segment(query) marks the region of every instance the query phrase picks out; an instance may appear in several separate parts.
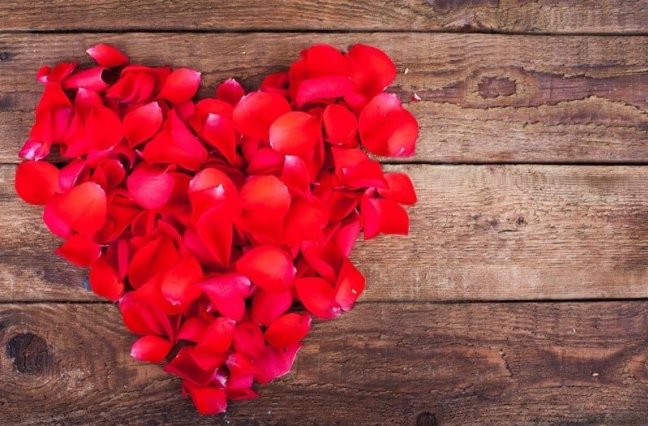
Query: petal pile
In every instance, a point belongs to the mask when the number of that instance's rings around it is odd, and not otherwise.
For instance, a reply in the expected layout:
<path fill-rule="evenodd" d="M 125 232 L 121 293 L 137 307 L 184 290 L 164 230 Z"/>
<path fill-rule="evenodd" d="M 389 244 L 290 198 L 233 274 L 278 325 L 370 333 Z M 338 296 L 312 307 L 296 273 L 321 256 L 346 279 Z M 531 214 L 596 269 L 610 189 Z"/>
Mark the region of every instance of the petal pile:
<path fill-rule="evenodd" d="M 152 67 L 131 63 L 128 57 L 112 45 L 100 44 L 87 50 L 96 65 L 82 70 L 72 61 L 40 68 L 36 79 L 45 86 L 29 136 L 19 154 L 24 161 L 16 169 L 15 188 L 25 202 L 44 206 L 43 219 L 50 231 L 65 240 L 55 252 L 75 265 L 89 268 L 89 285 L 96 294 L 117 304 L 127 328 L 137 336 L 130 354 L 138 360 L 163 364 L 165 371 L 182 379 L 183 394 L 191 398 L 201 415 L 225 412 L 228 400 L 243 400 L 257 397 L 255 382 L 265 384 L 288 373 L 314 318 L 330 320 L 351 309 L 365 287 L 365 277 L 348 258 L 360 233 L 367 239 L 383 234 L 408 234 L 409 216 L 403 206 L 416 203 L 416 191 L 406 173 L 385 173 L 375 156 L 403 157 L 413 155 L 419 124 L 395 95 L 383 92 L 396 76 L 396 66 L 384 52 L 368 45 L 353 45 L 346 53 L 326 44 L 307 47 L 288 70 L 267 75 L 257 91 L 247 92 L 235 79 L 226 80 L 215 89 L 213 98 L 195 100 L 201 82 L 201 72 L 188 68 Z"/>

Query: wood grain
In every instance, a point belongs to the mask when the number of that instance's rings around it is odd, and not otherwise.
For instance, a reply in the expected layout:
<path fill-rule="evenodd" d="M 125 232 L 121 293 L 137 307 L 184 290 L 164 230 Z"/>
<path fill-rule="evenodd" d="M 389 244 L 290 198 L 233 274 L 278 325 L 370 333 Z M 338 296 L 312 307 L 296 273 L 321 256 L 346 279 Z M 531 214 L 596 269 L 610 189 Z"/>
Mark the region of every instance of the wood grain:
<path fill-rule="evenodd" d="M 15 162 L 17 151 L 27 136 L 41 88 L 32 77 L 40 65 L 67 59 L 88 60 L 83 56 L 86 48 L 100 41 L 110 42 L 125 49 L 135 61 L 156 64 L 190 65 L 203 71 L 203 95 L 211 94 L 215 83 L 232 76 L 240 78 L 250 87 L 256 87 L 265 73 L 284 68 L 297 56 L 300 49 L 312 43 L 329 42 L 342 48 L 354 42 L 366 42 L 379 46 L 392 55 L 401 73 L 392 89 L 407 103 L 417 94 L 422 100 L 408 105 L 420 122 L 421 134 L 417 154 L 412 160 L 439 163 L 591 163 L 648 163 L 648 37 L 568 37 L 431 34 L 261 34 L 0 34 L 0 101 L 0 162 Z"/>
<path fill-rule="evenodd" d="M 124 2 L 117 0 L 70 1 L 62 0 L 38 0 L 27 2 L 11 0 L 0 3 L 0 15 L 5 17 L 0 24 L 0 30 L 26 31 L 31 30 L 199 30 L 226 31 L 273 30 L 364 30 L 496 32 L 531 33 L 644 33 L 648 31 L 648 8 L 643 0 L 534 0 L 385 0 L 381 1 L 357 0 L 350 2 L 342 0 L 285 0 L 278 2 L 260 2 L 252 0 L 209 1 L 205 0 L 182 2 L 158 0 L 141 0 Z"/>
<path fill-rule="evenodd" d="M 359 243 L 352 256 L 369 280 L 363 301 L 380 301 L 503 300 L 648 297 L 648 167 L 612 166 L 435 166 L 409 165 L 389 167 L 410 173 L 418 192 L 420 203 L 411 209 L 411 235 L 407 237 L 390 236 Z M 49 300 L 87 300 L 93 297 L 81 288 L 85 273 L 57 258 L 53 252 L 58 243 L 42 224 L 40 208 L 23 204 L 13 192 L 13 166 L 2 166 L 0 170 L 0 207 L 3 212 L 0 229 L 3 238 L 0 250 L 0 300 L 10 301 Z"/>
<path fill-rule="evenodd" d="M 316 324 L 299 355 L 294 370 L 282 380 L 261 388 L 262 399 L 233 405 L 225 417 L 199 419 L 189 401 L 179 398 L 179 383 L 154 365 L 139 364 L 128 356 L 131 338 L 121 325 L 116 307 L 108 305 L 43 304 L 25 305 L 0 305 L 0 410 L 4 424 L 24 425 L 67 424 L 134 424 L 138 425 L 235 424 L 329 425 L 334 424 L 440 424 L 447 425 L 492 424 L 643 424 L 648 414 L 648 302 L 625 302 L 619 303 L 399 304 L 361 304 L 337 321 Z"/>

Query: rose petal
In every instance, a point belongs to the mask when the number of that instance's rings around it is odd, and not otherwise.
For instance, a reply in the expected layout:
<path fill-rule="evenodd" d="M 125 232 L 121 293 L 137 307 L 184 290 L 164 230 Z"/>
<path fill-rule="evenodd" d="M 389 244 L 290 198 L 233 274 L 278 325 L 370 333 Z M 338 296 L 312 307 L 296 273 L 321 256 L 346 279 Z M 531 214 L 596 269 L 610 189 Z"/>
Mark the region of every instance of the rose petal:
<path fill-rule="evenodd" d="M 217 353 L 224 353 L 228 352 L 234 340 L 234 334 L 236 323 L 234 320 L 223 317 L 218 317 L 211 322 L 203 333 L 198 343 L 197 348 L 205 351 Z"/>
<path fill-rule="evenodd" d="M 78 71 L 67 78 L 63 81 L 62 86 L 65 89 L 77 89 L 81 88 L 97 92 L 101 92 L 108 88 L 109 84 L 105 81 L 104 74 L 107 68 L 100 66 Z"/>
<path fill-rule="evenodd" d="M 272 346 L 267 346 L 264 351 L 256 362 L 257 370 L 255 376 L 256 380 L 262 384 L 266 384 L 289 373 L 295 360 L 297 353 L 302 346 L 298 344 L 294 344 L 282 349 L 278 349 Z"/>
<path fill-rule="evenodd" d="M 89 56 L 93 58 L 98 65 L 108 68 L 122 66 L 128 64 L 129 60 L 126 55 L 112 45 L 100 43 L 86 50 Z"/>
<path fill-rule="evenodd" d="M 117 272 L 102 256 L 92 267 L 89 274 L 89 281 L 91 290 L 96 294 L 111 301 L 116 301 L 121 297 L 124 291 L 124 282 L 118 277 Z"/>
<path fill-rule="evenodd" d="M 417 200 L 416 192 L 409 176 L 403 173 L 385 173 L 384 177 L 387 182 L 387 188 L 378 188 L 378 192 L 382 197 L 391 199 L 401 204 L 410 205 L 415 204 Z"/>
<path fill-rule="evenodd" d="M 320 135 L 319 123 L 317 119 L 310 114 L 299 111 L 290 111 L 276 119 L 271 126 L 269 132 L 269 138 L 270 146 L 275 150 L 285 155 L 297 155 L 303 158 L 311 158 L 314 147 Z"/>
<path fill-rule="evenodd" d="M 101 246 L 96 243 L 91 239 L 84 235 L 80 234 L 76 234 L 71 236 L 56 250 L 56 254 L 61 256 L 73 264 L 84 267 L 89 267 L 98 259 L 101 254 Z"/>
<path fill-rule="evenodd" d="M 282 115 L 290 111 L 290 106 L 286 100 L 281 96 L 273 93 L 259 92 L 253 92 L 242 97 L 235 107 L 233 113 L 233 119 L 234 125 L 239 132 L 244 135 L 250 137 L 264 140 L 268 140 L 270 127 L 275 120 Z"/>
<path fill-rule="evenodd" d="M 327 106 L 322 115 L 323 124 L 326 134 L 326 140 L 333 145 L 338 145 L 352 147 L 357 146 L 356 133 L 357 135 L 358 123 L 355 114 L 341 104 L 332 104 Z"/>
<path fill-rule="evenodd" d="M 278 318 L 290 308 L 293 300 L 291 291 L 267 291 L 259 288 L 254 294 L 252 301 L 251 314 L 253 319 L 259 323 L 267 326 Z"/>
<path fill-rule="evenodd" d="M 169 303 L 180 308 L 188 306 L 192 302 L 200 296 L 201 292 L 197 284 L 203 275 L 201 266 L 193 256 L 186 254 L 181 258 L 177 264 L 167 271 L 161 279 L 161 292 Z"/>
<path fill-rule="evenodd" d="M 362 44 L 355 44 L 349 48 L 348 56 L 352 59 L 352 74 L 355 85 L 364 93 L 370 97 L 382 92 L 388 86 L 392 83 L 398 73 L 392 60 L 381 50 L 374 47 Z"/>
<path fill-rule="evenodd" d="M 235 351 L 247 356 L 251 359 L 256 359 L 263 351 L 265 346 L 263 333 L 260 328 L 256 323 L 248 322 L 244 322 L 237 324 L 234 335 L 234 347 Z"/>
<path fill-rule="evenodd" d="M 329 100 L 345 96 L 352 92 L 354 88 L 350 78 L 343 76 L 326 76 L 307 79 L 301 82 L 297 91 L 295 101 L 299 108 L 310 102 Z"/>
<path fill-rule="evenodd" d="M 146 335 L 135 341 L 131 348 L 131 352 L 130 353 L 132 357 L 140 361 L 144 361 L 154 363 L 160 363 L 165 360 L 172 347 L 172 343 L 168 339 L 153 335 Z"/>
<path fill-rule="evenodd" d="M 409 218 L 406 211 L 396 202 L 390 199 L 380 199 L 363 196 L 360 207 L 360 211 L 362 220 L 365 240 L 372 238 L 379 233 L 408 235 L 409 227 Z"/>
<path fill-rule="evenodd" d="M 187 68 L 178 68 L 171 73 L 166 79 L 158 95 L 159 99 L 165 99 L 175 104 L 179 104 L 190 100 L 197 92 L 200 85 L 201 73 L 195 70 Z"/>
<path fill-rule="evenodd" d="M 168 171 L 168 167 L 151 165 L 142 163 L 133 170 L 127 180 L 128 193 L 132 199 L 145 209 L 158 209 L 166 205 L 170 198 L 173 190 L 174 180 L 173 176 Z"/>
<path fill-rule="evenodd" d="M 301 314 L 295 313 L 289 313 L 279 318 L 269 325 L 265 333 L 265 338 L 269 343 L 277 348 L 281 349 L 300 342 L 309 332 L 311 323 L 311 317 L 306 313 Z"/>
<path fill-rule="evenodd" d="M 15 181 L 15 189 L 19 196 L 26 202 L 31 204 L 42 205 L 47 203 L 55 193 L 59 192 L 59 171 L 53 164 L 43 161 L 25 161 L 17 165 Z"/>
<path fill-rule="evenodd" d="M 297 296 L 307 310 L 315 316 L 322 319 L 331 319 L 340 316 L 340 309 L 335 300 L 335 292 L 332 286 L 325 280 L 321 278 L 314 278 L 301 278 L 295 280 L 295 287 Z"/>
<path fill-rule="evenodd" d="M 163 115 L 162 110 L 158 102 L 151 102 L 128 112 L 123 119 L 124 135 L 131 146 L 135 146 L 151 138 L 157 133 L 161 126 L 163 121 Z"/>
<path fill-rule="evenodd" d="M 342 263 L 335 288 L 335 301 L 343 310 L 347 311 L 351 310 L 355 302 L 365 289 L 365 277 L 346 257 Z"/>
<path fill-rule="evenodd" d="M 227 403 L 225 391 L 224 389 L 213 387 L 204 387 L 194 386 L 190 384 L 184 384 L 196 408 L 201 415 L 213 415 L 226 412 L 227 408 Z"/>
<path fill-rule="evenodd" d="M 106 219 L 106 198 L 104 190 L 94 182 L 85 182 L 62 194 L 54 194 L 46 205 L 43 217 L 46 224 L 53 233 L 66 238 L 72 230 L 90 236 L 103 227 Z"/>
<path fill-rule="evenodd" d="M 269 291 L 283 291 L 291 288 L 295 275 L 296 271 L 291 258 L 287 253 L 278 247 L 270 246 L 257 246 L 245 252 L 241 258 L 236 263 L 236 270 L 240 273 L 248 277 L 253 283 L 262 288 Z"/>
<path fill-rule="evenodd" d="M 221 275 L 211 276 L 200 282 L 199 286 L 202 290 L 209 298 L 213 306 L 224 316 L 236 321 L 241 321 L 245 314 L 245 299 L 250 291 L 251 283 L 249 279 L 242 275 L 231 273 Z"/>
<path fill-rule="evenodd" d="M 128 273 L 129 282 L 136 288 L 142 285 L 157 274 L 165 272 L 173 267 L 180 259 L 178 252 L 169 238 L 161 237 L 150 241 L 140 247 L 131 260 Z"/>
<path fill-rule="evenodd" d="M 224 81 L 217 86 L 215 96 L 219 99 L 234 105 L 244 96 L 245 92 L 243 88 L 237 80 L 231 78 Z"/>
<path fill-rule="evenodd" d="M 365 107 L 362 111 L 359 118 L 359 133 L 362 144 L 372 153 L 377 155 L 402 157 L 411 156 L 414 152 L 416 140 L 418 136 L 418 124 L 410 112 L 402 108 L 401 104 L 396 95 L 384 93 L 374 97 Z"/>

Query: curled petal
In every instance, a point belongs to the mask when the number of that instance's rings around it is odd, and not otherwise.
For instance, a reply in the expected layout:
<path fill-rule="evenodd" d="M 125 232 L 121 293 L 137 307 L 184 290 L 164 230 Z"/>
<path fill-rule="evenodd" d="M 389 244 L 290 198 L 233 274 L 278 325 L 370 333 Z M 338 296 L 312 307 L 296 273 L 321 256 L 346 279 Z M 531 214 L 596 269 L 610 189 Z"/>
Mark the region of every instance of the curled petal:
<path fill-rule="evenodd" d="M 335 289 L 335 301 L 343 310 L 347 311 L 351 309 L 357 299 L 362 293 L 365 287 L 365 277 L 346 257 L 342 263 Z"/>
<path fill-rule="evenodd" d="M 81 70 L 73 74 L 64 80 L 62 85 L 64 89 L 77 89 L 81 88 L 97 92 L 103 91 L 109 87 L 109 85 L 105 80 L 104 75 L 106 68 L 99 66 L 92 68 Z"/>
<path fill-rule="evenodd" d="M 167 167 L 159 166 L 154 166 L 144 163 L 142 163 L 135 168 L 127 179 L 127 186 L 130 197 L 142 207 L 148 209 L 158 209 L 166 205 L 170 198 L 173 190 L 174 183 L 174 179 Z"/>
<path fill-rule="evenodd" d="M 96 294 L 111 301 L 116 301 L 121 297 L 124 291 L 124 283 L 118 276 L 117 272 L 102 256 L 92 267 L 89 274 L 89 281 L 91 290 Z"/>
<path fill-rule="evenodd" d="M 258 92 L 253 92 L 243 97 L 242 97 L 235 107 L 233 113 L 233 117 L 234 125 L 239 132 L 244 135 L 250 137 L 264 140 L 268 140 L 270 127 L 275 120 L 282 115 L 290 111 L 290 106 L 284 97 L 274 93 Z"/>
<path fill-rule="evenodd" d="M 187 68 L 180 68 L 173 71 L 166 79 L 158 95 L 159 99 L 165 99 L 175 104 L 178 104 L 189 101 L 197 92 L 200 85 L 201 73 L 195 70 Z"/>
<path fill-rule="evenodd" d="M 410 205 L 415 204 L 417 200 L 416 192 L 409 176 L 403 173 L 387 173 L 383 176 L 387 182 L 387 188 L 378 188 L 378 192 L 382 197 L 391 199 L 401 204 Z"/>
<path fill-rule="evenodd" d="M 165 360 L 172 347 L 172 343 L 167 339 L 153 335 L 145 335 L 137 340 L 132 346 L 130 354 L 134 358 L 140 361 L 144 361 L 154 363 L 160 363 Z"/>
<path fill-rule="evenodd" d="M 295 275 L 296 271 L 291 258 L 286 252 L 279 248 L 272 246 L 257 246 L 245 252 L 241 258 L 236 262 L 236 268 L 238 272 L 248 277 L 253 283 L 266 290 L 271 291 L 284 291 L 291 288 Z"/>
<path fill-rule="evenodd" d="M 123 122 L 124 132 L 124 136 L 131 146 L 135 146 L 151 138 L 157 133 L 161 126 L 163 121 L 163 117 L 162 110 L 158 102 L 151 102 L 128 112 L 125 116 Z"/>
<path fill-rule="evenodd" d="M 128 64 L 129 60 L 126 55 L 112 45 L 101 43 L 103 44 L 98 44 L 86 50 L 86 51 L 95 61 L 98 65 L 108 68 L 122 66 Z"/>
<path fill-rule="evenodd" d="M 234 105 L 244 96 L 245 92 L 243 88 L 239 82 L 232 78 L 224 81 L 217 86 L 216 91 L 216 98 L 224 101 Z"/>
<path fill-rule="evenodd" d="M 119 299 L 119 309 L 125 326 L 133 333 L 141 335 L 151 334 L 162 335 L 165 333 L 164 328 L 151 307 L 136 298 L 133 292 L 127 292 L 124 296 Z"/>
<path fill-rule="evenodd" d="M 326 76 L 307 79 L 301 82 L 297 91 L 295 101 L 297 106 L 301 107 L 308 103 L 318 101 L 326 101 L 348 95 L 353 91 L 353 83 L 349 77 L 341 76 Z"/>
<path fill-rule="evenodd" d="M 307 310 L 315 316 L 322 319 L 331 319 L 340 316 L 340 308 L 337 304 L 335 298 L 335 292 L 332 286 L 325 280 L 321 278 L 301 278 L 294 281 L 297 296 Z"/>
<path fill-rule="evenodd" d="M 251 313 L 254 320 L 263 325 L 268 325 L 273 322 L 283 314 L 291 307 L 293 298 L 291 291 L 267 291 L 259 288 L 254 294 L 252 301 Z"/>
<path fill-rule="evenodd" d="M 284 348 L 299 342 L 307 335 L 311 324 L 311 318 L 309 314 L 305 313 L 300 314 L 296 313 L 289 313 L 279 318 L 269 325 L 265 333 L 265 338 L 269 343 L 277 348 Z"/>
<path fill-rule="evenodd" d="M 169 238 L 160 237 L 150 241 L 140 247 L 135 253 L 129 265 L 128 276 L 130 283 L 136 288 L 141 286 L 157 274 L 165 272 L 173 267 L 179 261 L 180 257 L 178 252 Z"/>
<path fill-rule="evenodd" d="M 236 134 L 232 120 L 228 117 L 221 114 L 209 113 L 202 129 L 202 136 L 205 141 L 216 148 L 227 160 L 231 164 L 237 164 L 236 146 L 237 142 Z"/>
<path fill-rule="evenodd" d="M 194 217 L 199 218 L 205 212 L 210 209 L 224 205 L 229 212 L 233 215 L 239 208 L 239 195 L 236 186 L 230 177 L 218 168 L 210 167 L 199 171 L 189 183 L 189 197 L 191 204 Z"/>
<path fill-rule="evenodd" d="M 334 145 L 353 147 L 357 145 L 356 137 L 358 126 L 357 118 L 354 113 L 341 104 L 332 104 L 327 106 L 322 115 L 323 124 L 326 134 L 326 140 L 330 143 Z"/>
<path fill-rule="evenodd" d="M 222 365 L 226 358 L 224 354 L 218 354 L 202 351 L 192 346 L 185 346 L 180 349 L 175 357 L 168 363 L 163 368 L 165 372 L 175 375 L 195 385 L 201 386 L 205 386 L 212 382 L 216 375 L 216 369 Z"/>
<path fill-rule="evenodd" d="M 310 46 L 302 51 L 300 55 L 304 58 L 305 72 L 308 77 L 333 76 L 331 75 L 344 76 L 348 75 L 350 70 L 348 57 L 335 47 L 327 44 L 319 44 Z"/>
<path fill-rule="evenodd" d="M 59 191 L 59 171 L 53 164 L 43 161 L 25 161 L 17 165 L 15 181 L 15 189 L 19 196 L 26 202 L 31 204 L 42 205 L 47 203 L 53 195 Z"/>
<path fill-rule="evenodd" d="M 75 265 L 86 267 L 90 266 L 98 259 L 101 254 L 101 246 L 96 243 L 91 239 L 84 235 L 80 234 L 76 234 L 69 237 L 56 251 L 56 253 Z"/>

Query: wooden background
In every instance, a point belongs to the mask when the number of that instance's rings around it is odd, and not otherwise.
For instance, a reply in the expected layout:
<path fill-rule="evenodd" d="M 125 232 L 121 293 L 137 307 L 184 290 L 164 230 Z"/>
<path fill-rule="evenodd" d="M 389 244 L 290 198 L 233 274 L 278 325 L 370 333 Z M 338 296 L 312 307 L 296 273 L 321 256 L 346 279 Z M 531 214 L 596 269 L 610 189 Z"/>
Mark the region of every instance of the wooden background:
<path fill-rule="evenodd" d="M 648 0 L 331 0 L 237 1 L 4 0 L 0 6 L 0 424 L 284 425 L 589 424 L 645 424 L 648 414 Z M 406 164 L 393 162 L 386 167 L 407 170 L 413 178 L 421 200 L 412 210 L 412 230 L 410 238 L 383 237 L 360 246 L 354 256 L 368 277 L 368 289 L 355 310 L 334 322 L 316 324 L 290 376 L 261 389 L 262 399 L 233 405 L 224 417 L 199 418 L 188 400 L 179 399 L 179 383 L 155 366 L 137 363 L 128 356 L 131 337 L 122 325 L 116 307 L 98 300 L 82 288 L 84 273 L 52 255 L 57 243 L 41 223 L 39 210 L 20 202 L 12 190 L 16 153 L 27 135 L 40 88 L 32 76 L 41 64 L 75 57 L 85 62 L 84 49 L 99 41 L 117 44 L 137 61 L 193 66 L 203 71 L 205 94 L 220 80 L 235 75 L 252 88 L 266 72 L 284 67 L 309 43 L 330 42 L 342 48 L 356 41 L 376 44 L 393 56 L 401 72 L 393 89 L 407 102 L 416 94 L 423 100 L 408 105 L 422 125 L 418 154 Z"/>

